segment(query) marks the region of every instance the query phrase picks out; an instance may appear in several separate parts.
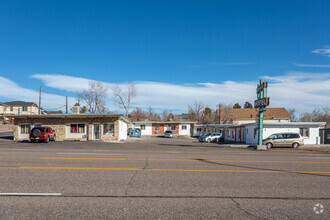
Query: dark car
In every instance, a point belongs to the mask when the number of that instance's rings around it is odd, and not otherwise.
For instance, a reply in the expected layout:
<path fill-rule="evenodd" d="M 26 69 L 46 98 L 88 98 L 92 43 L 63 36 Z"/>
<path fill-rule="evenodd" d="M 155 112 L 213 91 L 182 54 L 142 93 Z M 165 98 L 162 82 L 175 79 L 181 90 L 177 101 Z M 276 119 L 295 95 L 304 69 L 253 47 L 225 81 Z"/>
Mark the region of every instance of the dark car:
<path fill-rule="evenodd" d="M 47 143 L 48 142 L 51 140 L 54 141 L 56 140 L 56 137 L 55 130 L 49 127 L 34 127 L 29 134 L 29 139 L 31 143 L 38 142 L 36 141 L 40 142 L 43 141 Z"/>

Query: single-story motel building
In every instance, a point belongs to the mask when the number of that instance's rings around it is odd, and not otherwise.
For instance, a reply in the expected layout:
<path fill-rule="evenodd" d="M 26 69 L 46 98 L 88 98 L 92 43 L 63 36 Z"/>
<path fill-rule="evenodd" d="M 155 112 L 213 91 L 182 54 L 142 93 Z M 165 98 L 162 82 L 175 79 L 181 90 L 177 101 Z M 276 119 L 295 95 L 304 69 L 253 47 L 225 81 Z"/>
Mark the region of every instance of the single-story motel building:
<path fill-rule="evenodd" d="M 18 115 L 10 116 L 14 118 L 14 140 L 20 141 L 29 139 L 29 133 L 33 127 L 42 126 L 48 126 L 55 130 L 56 136 L 56 140 L 62 141 L 67 140 L 78 141 L 99 140 L 104 141 L 127 140 L 127 128 L 129 123 L 131 123 L 130 119 L 122 115 L 96 114 L 58 114 L 56 115 Z"/>
<path fill-rule="evenodd" d="M 235 125 L 233 124 L 222 124 L 200 125 L 196 125 L 193 130 L 193 136 L 199 136 L 211 132 L 217 132 L 222 133 L 224 140 L 231 142 L 249 144 L 258 144 L 258 128 L 257 123 L 248 123 L 246 124 Z M 304 144 L 320 144 L 320 139 L 319 132 L 320 128 L 324 127 L 326 123 L 324 122 L 267 122 L 263 124 L 263 139 L 264 139 L 275 133 L 292 132 L 298 133 L 302 136 L 304 140 Z"/>
<path fill-rule="evenodd" d="M 135 121 L 134 123 L 133 121 L 134 127 L 135 128 L 139 128 L 141 131 L 141 135 L 144 136 L 159 136 L 164 135 L 164 134 L 166 130 L 170 130 L 172 131 L 174 136 L 193 136 L 193 128 L 196 123 L 197 122 L 185 121 Z"/>

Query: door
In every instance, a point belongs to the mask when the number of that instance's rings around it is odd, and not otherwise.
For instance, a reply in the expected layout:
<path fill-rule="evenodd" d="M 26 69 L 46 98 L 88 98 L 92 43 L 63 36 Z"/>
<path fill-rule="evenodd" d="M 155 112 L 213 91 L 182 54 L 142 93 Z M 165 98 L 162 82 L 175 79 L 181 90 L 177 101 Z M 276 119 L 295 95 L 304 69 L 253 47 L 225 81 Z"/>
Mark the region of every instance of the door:
<path fill-rule="evenodd" d="M 94 124 L 94 129 L 93 127 L 94 134 L 94 138 L 92 139 L 96 140 L 99 140 L 100 138 L 100 124 Z"/>
<path fill-rule="evenodd" d="M 284 142 L 283 135 L 284 134 L 278 134 L 274 140 L 273 141 L 273 146 L 279 147 L 283 146 L 283 140 Z"/>
<path fill-rule="evenodd" d="M 164 134 L 167 129 L 168 131 L 168 125 L 164 125 Z"/>

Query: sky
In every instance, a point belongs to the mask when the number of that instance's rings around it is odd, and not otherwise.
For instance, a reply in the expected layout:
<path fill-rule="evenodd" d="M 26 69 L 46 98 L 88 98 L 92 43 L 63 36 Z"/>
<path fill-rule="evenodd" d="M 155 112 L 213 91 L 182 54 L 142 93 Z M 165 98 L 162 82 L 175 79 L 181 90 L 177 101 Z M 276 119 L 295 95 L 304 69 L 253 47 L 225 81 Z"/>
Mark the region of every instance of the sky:
<path fill-rule="evenodd" d="M 146 109 L 150 106 L 158 112 L 166 109 L 174 113 L 182 113 L 187 111 L 187 106 L 200 101 L 214 109 L 219 103 L 230 104 L 249 102 L 253 103 L 256 98 L 256 86 L 261 78 L 269 82 L 268 94 L 270 98 L 270 107 L 295 108 L 298 113 L 309 112 L 316 108 L 330 107 L 330 1 L 324 0 L 305 1 L 293 0 L 264 1 L 260 0 L 224 1 L 195 0 L 106 1 L 73 1 L 1 0 L 0 5 L 0 102 L 19 100 L 38 103 L 39 87 L 42 86 L 42 108 L 49 110 L 65 110 L 65 96 L 69 96 L 69 104 L 73 105 L 77 100 L 77 94 L 88 87 L 88 81 L 101 81 L 109 88 L 118 83 L 123 88 L 131 81 L 135 83 L 137 88 L 137 96 L 133 103 L 133 107 Z M 120 108 L 114 105 L 111 89 L 110 88 L 105 102 L 110 111 L 122 112 Z"/>

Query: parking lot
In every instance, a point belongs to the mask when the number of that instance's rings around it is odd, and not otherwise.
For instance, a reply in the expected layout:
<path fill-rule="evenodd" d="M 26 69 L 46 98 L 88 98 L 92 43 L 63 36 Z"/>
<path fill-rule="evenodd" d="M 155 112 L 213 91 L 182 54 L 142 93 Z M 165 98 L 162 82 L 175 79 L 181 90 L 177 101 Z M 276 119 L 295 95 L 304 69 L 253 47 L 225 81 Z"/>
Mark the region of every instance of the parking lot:
<path fill-rule="evenodd" d="M 0 219 L 15 219 L 21 218 L 30 219 L 53 219 L 57 218 L 72 219 L 110 218 L 191 219 L 209 218 L 252 219 L 264 218 L 291 219 L 329 219 L 330 195 L 330 158 L 328 154 L 274 150 L 268 151 L 260 151 L 219 145 L 212 143 L 200 143 L 194 138 L 153 138 L 131 139 L 124 143 L 108 142 L 67 142 L 33 143 L 18 143 L 6 138 L 0 138 Z M 317 214 L 313 209 L 320 210 L 320 204 L 324 208 Z"/>

